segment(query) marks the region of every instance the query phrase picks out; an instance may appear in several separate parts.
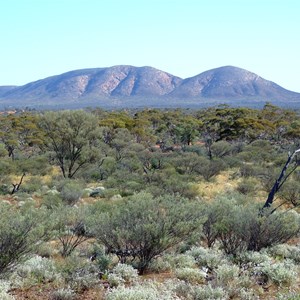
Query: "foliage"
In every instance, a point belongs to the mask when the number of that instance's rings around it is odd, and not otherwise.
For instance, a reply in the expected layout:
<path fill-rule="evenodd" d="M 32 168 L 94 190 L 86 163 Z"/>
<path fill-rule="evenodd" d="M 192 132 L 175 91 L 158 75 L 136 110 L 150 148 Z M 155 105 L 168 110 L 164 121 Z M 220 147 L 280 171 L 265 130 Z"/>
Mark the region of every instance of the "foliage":
<path fill-rule="evenodd" d="M 14 300 L 15 298 L 11 295 L 9 293 L 10 288 L 11 290 L 11 286 L 9 282 L 8 281 L 0 280 L 0 299 L 3 300 Z"/>
<path fill-rule="evenodd" d="M 279 285 L 289 286 L 296 282 L 298 277 L 298 273 L 295 266 L 291 261 L 287 260 L 283 261 L 285 262 L 279 262 L 271 264 L 267 263 L 262 264 L 262 266 L 258 268 L 258 271 L 262 274 L 266 276 L 270 280 L 276 284 Z"/>
<path fill-rule="evenodd" d="M 39 256 L 34 256 L 19 266 L 15 271 L 11 278 L 15 288 L 16 287 L 29 287 L 38 284 L 53 282 L 58 282 L 62 279 L 60 274 L 57 270 L 52 260 L 47 258 L 43 258 Z"/>
<path fill-rule="evenodd" d="M 171 247 L 188 238 L 194 231 L 200 227 L 202 220 L 200 213 L 195 208 L 195 203 L 190 203 L 184 199 L 168 197 L 153 198 L 150 194 L 141 193 L 134 196 L 128 202 L 117 207 L 109 213 L 101 214 L 92 220 L 93 231 L 97 239 L 106 246 L 108 252 L 112 252 L 116 254 L 122 262 L 132 260 L 136 262 L 138 270 L 142 273 L 148 267 L 153 258 L 162 253 Z"/>
<path fill-rule="evenodd" d="M 13 269 L 21 262 L 28 257 L 28 255 L 34 251 L 37 246 L 43 239 L 48 238 L 50 227 L 46 213 L 44 210 L 38 210 L 30 206 L 24 205 L 19 210 L 15 210 L 12 206 L 0 203 L 0 276 Z"/>
<path fill-rule="evenodd" d="M 79 170 L 89 163 L 95 161 L 99 156 L 96 146 L 97 144 L 97 140 L 100 136 L 100 130 L 94 125 L 98 122 L 94 116 L 83 111 L 76 111 L 72 112 L 68 111 L 55 112 L 57 113 L 51 112 L 45 113 L 41 118 L 38 124 L 44 135 L 43 145 L 50 153 L 50 158 L 58 164 L 61 170 L 62 174 L 65 178 L 73 178 L 78 171 Z"/>
<path fill-rule="evenodd" d="M 116 288 L 109 291 L 106 297 L 106 300 L 125 300 L 123 299 L 132 300 L 155 300 L 159 299 L 164 300 L 179 300 L 175 293 L 168 289 L 164 287 L 164 285 L 156 283 L 152 281 L 148 281 L 140 285 L 135 285 L 128 287 L 122 285 Z"/>
<path fill-rule="evenodd" d="M 72 289 L 68 288 L 63 288 L 56 290 L 52 292 L 50 296 L 50 300 L 74 300 L 76 298 L 76 294 Z"/>
<path fill-rule="evenodd" d="M 86 241 L 90 238 L 90 234 L 87 230 L 85 223 L 86 215 L 86 210 L 74 207 L 70 207 L 58 206 L 54 211 L 52 217 L 55 224 L 53 229 L 56 237 L 57 237 L 62 247 L 61 253 L 63 257 L 66 257 L 72 254 L 72 253 L 78 246 Z"/>

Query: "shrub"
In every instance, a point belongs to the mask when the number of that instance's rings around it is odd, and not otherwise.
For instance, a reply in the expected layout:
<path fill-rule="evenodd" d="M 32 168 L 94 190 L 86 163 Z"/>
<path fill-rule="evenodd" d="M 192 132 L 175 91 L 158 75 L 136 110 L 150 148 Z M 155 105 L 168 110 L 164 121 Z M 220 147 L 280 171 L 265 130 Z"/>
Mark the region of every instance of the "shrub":
<path fill-rule="evenodd" d="M 76 294 L 72 289 L 68 288 L 62 288 L 52 292 L 52 294 L 50 296 L 50 300 L 74 300 L 76 298 Z"/>
<path fill-rule="evenodd" d="M 210 160 L 202 158 L 202 163 L 198 165 L 195 171 L 196 172 L 200 175 L 207 181 L 208 181 L 213 177 L 217 175 L 222 171 L 226 169 L 227 165 L 226 164 L 223 160 L 220 159 Z"/>
<path fill-rule="evenodd" d="M 229 299 L 229 297 L 225 289 L 221 287 L 214 287 L 209 284 L 199 287 L 195 288 L 194 293 L 194 300 L 208 300 L 206 299 L 222 300 Z"/>
<path fill-rule="evenodd" d="M 289 291 L 283 294 L 281 293 L 279 293 L 276 298 L 278 300 L 300 300 L 300 296 L 298 291 Z"/>
<path fill-rule="evenodd" d="M 237 191 L 241 193 L 242 194 L 246 195 L 252 193 L 254 193 L 257 189 L 257 181 L 255 179 L 251 178 L 245 178 L 239 183 L 237 187 Z"/>
<path fill-rule="evenodd" d="M 296 263 L 298 264 L 300 261 L 300 249 L 299 245 L 295 246 L 286 244 L 279 244 L 269 249 L 268 252 L 271 255 L 276 258 L 278 257 L 283 258 L 287 258 L 292 260 Z"/>
<path fill-rule="evenodd" d="M 59 265 L 59 269 L 66 282 L 74 291 L 78 292 L 82 292 L 93 287 L 99 283 L 99 271 L 96 266 L 89 261 L 84 258 L 81 258 L 77 256 L 68 256 L 63 262 L 63 263 Z"/>
<path fill-rule="evenodd" d="M 13 300 L 15 299 L 12 295 L 8 295 L 10 294 L 8 293 L 10 289 L 10 283 L 8 281 L 0 280 L 0 299 L 3 300 Z"/>
<path fill-rule="evenodd" d="M 57 270 L 52 260 L 38 256 L 34 256 L 18 267 L 14 273 L 11 278 L 15 286 L 22 287 L 27 286 L 25 287 L 31 286 L 36 284 L 52 282 L 57 281 L 57 282 L 62 279 L 60 274 Z"/>
<path fill-rule="evenodd" d="M 252 267 L 260 265 L 264 263 L 270 263 L 272 258 L 265 253 L 261 251 L 260 252 L 252 251 L 246 251 L 241 253 L 236 257 L 235 256 L 235 261 L 239 263 L 239 265 L 243 266 L 247 265 L 250 267 Z"/>
<path fill-rule="evenodd" d="M 45 211 L 41 209 L 37 210 L 31 206 L 23 205 L 19 210 L 15 210 L 14 207 L 0 203 L 0 276 L 12 270 L 21 262 L 27 258 L 29 254 L 33 253 L 39 242 L 48 237 L 48 230 L 50 229 L 49 220 L 46 215 Z"/>
<path fill-rule="evenodd" d="M 285 261 L 272 264 L 266 263 L 263 264 L 261 268 L 257 269 L 270 280 L 277 285 L 282 286 L 282 285 L 286 286 L 290 286 L 291 285 L 297 280 L 298 276 L 298 274 L 295 265 L 289 260 L 285 260 Z"/>
<path fill-rule="evenodd" d="M 165 259 L 165 256 L 161 256 L 163 257 L 158 257 L 153 260 L 149 265 L 149 270 L 153 272 L 157 272 L 158 273 L 171 271 L 173 268 L 171 264 L 168 260 Z"/>
<path fill-rule="evenodd" d="M 79 201 L 79 200 L 83 194 L 83 187 L 77 182 L 67 181 L 62 187 L 60 194 L 63 201 L 70 205 L 74 205 L 75 203 Z"/>
<path fill-rule="evenodd" d="M 184 199 L 176 198 L 169 196 L 154 198 L 148 194 L 143 193 L 134 195 L 129 202 L 116 207 L 109 213 L 100 213 L 99 217 L 95 215 L 91 221 L 91 225 L 94 233 L 99 242 L 104 244 L 109 252 L 117 254 L 121 262 L 125 262 L 129 259 L 134 261 L 140 273 L 144 271 L 155 257 L 161 254 L 166 250 L 189 238 L 192 233 L 201 226 L 202 220 L 201 214 L 195 207 L 196 203 L 190 202 Z"/>
<path fill-rule="evenodd" d="M 186 267 L 187 268 L 180 268 L 175 270 L 175 274 L 178 279 L 183 280 L 190 283 L 195 284 L 200 284 L 205 282 L 206 274 L 205 272 L 198 269 Z"/>
<path fill-rule="evenodd" d="M 132 283 L 136 281 L 138 276 L 137 270 L 135 270 L 132 266 L 124 264 L 119 263 L 113 268 L 111 273 L 109 274 L 108 275 L 108 282 L 109 282 L 111 286 L 115 287 L 125 283 Z"/>
<path fill-rule="evenodd" d="M 44 206 L 48 209 L 53 209 L 58 207 L 62 205 L 63 203 L 62 199 L 59 194 L 52 193 L 50 192 L 43 196 L 41 203 Z"/>
<path fill-rule="evenodd" d="M 164 260 L 167 261 L 171 265 L 173 269 L 180 268 L 187 268 L 185 267 L 191 268 L 195 266 L 196 262 L 193 256 L 189 255 L 186 253 L 184 254 L 169 254 L 164 256 Z"/>
<path fill-rule="evenodd" d="M 196 262 L 199 267 L 207 267 L 211 269 L 212 270 L 216 269 L 217 267 L 225 262 L 225 259 L 222 253 L 218 250 L 211 249 L 207 249 L 202 247 L 193 247 L 188 251 L 187 250 L 186 255 L 193 256 Z"/>
<path fill-rule="evenodd" d="M 158 300 L 156 299 L 165 300 L 179 300 L 175 293 L 169 289 L 166 289 L 165 285 L 153 281 L 149 281 L 139 285 L 135 285 L 127 287 L 122 285 L 110 290 L 106 296 L 106 300 L 125 300 L 123 299 L 130 300 Z"/>
<path fill-rule="evenodd" d="M 213 157 L 222 158 L 231 154 L 233 150 L 233 146 L 228 142 L 224 141 L 219 141 L 212 144 L 211 149 L 212 155 Z"/>
<path fill-rule="evenodd" d="M 225 287 L 227 286 L 239 276 L 239 271 L 240 273 L 239 267 L 234 265 L 222 264 L 224 265 L 220 265 L 216 270 L 216 278 L 218 285 Z"/>
<path fill-rule="evenodd" d="M 62 247 L 61 252 L 62 256 L 66 257 L 72 254 L 75 249 L 81 244 L 88 240 L 90 237 L 88 230 L 85 224 L 86 214 L 87 213 L 85 209 L 78 208 L 74 207 L 58 207 L 53 214 L 52 218 L 55 222 L 54 230 L 57 237 Z"/>

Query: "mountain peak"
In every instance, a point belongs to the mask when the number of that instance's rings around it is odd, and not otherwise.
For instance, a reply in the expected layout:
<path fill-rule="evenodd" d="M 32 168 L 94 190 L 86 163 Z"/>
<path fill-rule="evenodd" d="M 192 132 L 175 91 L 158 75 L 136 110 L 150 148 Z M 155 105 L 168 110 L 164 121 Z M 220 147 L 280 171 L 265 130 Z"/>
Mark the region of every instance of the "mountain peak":
<path fill-rule="evenodd" d="M 0 87 L 0 105 L 24 106 L 51 105 L 59 105 L 66 106 L 75 105 L 86 106 L 90 105 L 94 106 L 99 105 L 103 107 L 153 106 L 160 107 L 189 106 L 190 104 L 194 107 L 208 103 L 240 103 L 245 100 L 263 103 L 267 101 L 300 103 L 300 94 L 289 91 L 270 81 L 264 79 L 254 73 L 238 67 L 228 65 L 209 70 L 189 78 L 183 79 L 150 66 L 137 67 L 129 65 L 116 65 L 108 68 L 95 68 L 76 70 L 43 79 L 18 87 Z"/>

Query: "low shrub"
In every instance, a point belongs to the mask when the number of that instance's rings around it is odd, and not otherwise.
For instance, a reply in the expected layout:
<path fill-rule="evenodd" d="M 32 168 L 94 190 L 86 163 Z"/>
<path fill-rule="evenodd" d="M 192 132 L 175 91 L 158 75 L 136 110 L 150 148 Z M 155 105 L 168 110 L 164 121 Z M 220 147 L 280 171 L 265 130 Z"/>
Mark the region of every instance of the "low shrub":
<path fill-rule="evenodd" d="M 205 300 L 209 299 L 220 300 L 224 300 L 229 299 L 229 297 L 226 291 L 223 287 L 215 287 L 209 284 L 208 284 L 194 289 L 194 295 L 193 300 Z"/>
<path fill-rule="evenodd" d="M 11 280 L 15 287 L 29 287 L 36 284 L 46 283 L 53 282 L 60 282 L 62 279 L 61 275 L 58 271 L 53 261 L 47 258 L 43 258 L 39 256 L 34 256 L 18 267 L 12 275 Z"/>
<path fill-rule="evenodd" d="M 163 284 L 151 281 L 148 281 L 140 285 L 135 285 L 127 287 L 123 285 L 119 286 L 116 288 L 109 290 L 106 296 L 106 300 L 158 300 L 156 299 L 165 300 L 179 300 L 175 293 L 171 290 L 166 288 L 167 287 Z"/>
<path fill-rule="evenodd" d="M 112 270 L 110 274 L 108 274 L 108 281 L 112 287 L 115 287 L 121 285 L 125 283 L 132 283 L 136 281 L 138 277 L 138 273 L 136 269 L 129 265 L 118 263 Z"/>
<path fill-rule="evenodd" d="M 62 288 L 52 292 L 52 294 L 50 296 L 50 300 L 74 300 L 76 298 L 76 294 L 72 289 L 68 288 Z"/>
<path fill-rule="evenodd" d="M 0 299 L 3 300 L 13 300 L 15 299 L 11 294 L 10 296 L 9 291 L 11 287 L 10 283 L 8 281 L 0 280 Z"/>
<path fill-rule="evenodd" d="M 294 264 L 289 260 L 286 260 L 282 262 L 273 263 L 275 264 L 264 263 L 258 270 L 263 275 L 264 275 L 271 281 L 275 284 L 281 286 L 291 286 L 296 281 L 298 277 L 298 273 L 296 268 Z"/>
<path fill-rule="evenodd" d="M 78 256 L 73 255 L 66 258 L 62 263 L 58 265 L 58 268 L 66 282 L 70 288 L 77 292 L 82 292 L 93 287 L 99 283 L 99 271 L 96 266 L 89 261 L 85 258 L 78 257 Z"/>
<path fill-rule="evenodd" d="M 192 284 L 199 284 L 204 283 L 206 278 L 206 274 L 205 272 L 198 269 L 186 267 L 184 268 L 180 268 L 175 270 L 175 274 L 178 279 L 188 282 Z"/>
<path fill-rule="evenodd" d="M 213 249 L 208 249 L 201 247 L 193 247 L 188 251 L 185 253 L 189 256 L 191 256 L 195 258 L 196 264 L 200 267 L 207 267 L 211 269 L 215 269 L 222 264 L 226 263 L 226 261 L 224 256 L 221 251 Z"/>

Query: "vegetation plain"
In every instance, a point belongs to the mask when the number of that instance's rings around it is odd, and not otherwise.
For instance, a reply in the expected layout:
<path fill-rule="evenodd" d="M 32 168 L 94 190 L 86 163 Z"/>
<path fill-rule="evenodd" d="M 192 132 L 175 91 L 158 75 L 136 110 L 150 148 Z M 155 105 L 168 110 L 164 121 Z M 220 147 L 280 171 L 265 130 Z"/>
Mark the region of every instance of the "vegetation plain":
<path fill-rule="evenodd" d="M 2 113 L 0 119 L 0 299 L 101 300 L 185 299 L 190 300 L 215 299 L 299 299 L 300 249 L 299 231 L 300 227 L 299 205 L 300 189 L 297 151 L 300 147 L 300 116 L 298 111 L 280 108 L 268 103 L 261 109 L 235 108 L 224 105 L 197 110 L 181 109 L 168 110 L 158 109 L 107 111 L 99 109 L 52 111 L 18 111 Z"/>

